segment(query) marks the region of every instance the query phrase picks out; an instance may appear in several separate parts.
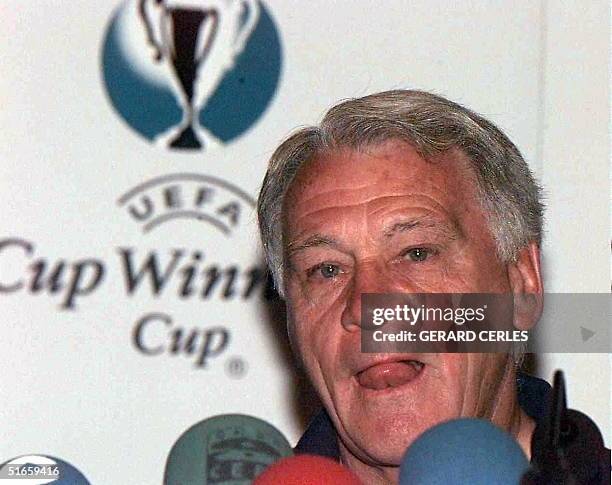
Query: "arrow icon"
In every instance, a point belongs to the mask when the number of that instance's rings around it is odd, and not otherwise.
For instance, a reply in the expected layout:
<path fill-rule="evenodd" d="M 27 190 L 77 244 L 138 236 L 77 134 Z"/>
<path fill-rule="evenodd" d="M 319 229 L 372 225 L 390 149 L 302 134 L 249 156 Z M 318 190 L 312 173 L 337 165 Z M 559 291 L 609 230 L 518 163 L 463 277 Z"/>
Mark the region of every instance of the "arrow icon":
<path fill-rule="evenodd" d="M 585 342 L 587 341 L 595 335 L 595 332 L 592 331 L 586 328 L 581 326 L 580 329 L 583 342 Z"/>

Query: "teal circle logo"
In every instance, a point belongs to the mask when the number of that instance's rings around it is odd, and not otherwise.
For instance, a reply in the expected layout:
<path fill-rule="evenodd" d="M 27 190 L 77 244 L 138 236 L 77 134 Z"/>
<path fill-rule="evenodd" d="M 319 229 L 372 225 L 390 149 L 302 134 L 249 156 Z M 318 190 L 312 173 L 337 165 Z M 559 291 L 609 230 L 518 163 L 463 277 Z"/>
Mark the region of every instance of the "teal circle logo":
<path fill-rule="evenodd" d="M 282 65 L 282 51 L 279 33 L 269 12 L 261 0 L 127 0 L 115 11 L 106 32 L 102 52 L 102 69 L 104 85 L 112 105 L 128 125 L 149 141 L 167 148 L 205 150 L 228 143 L 241 135 L 257 122 L 269 105 L 278 87 Z"/>

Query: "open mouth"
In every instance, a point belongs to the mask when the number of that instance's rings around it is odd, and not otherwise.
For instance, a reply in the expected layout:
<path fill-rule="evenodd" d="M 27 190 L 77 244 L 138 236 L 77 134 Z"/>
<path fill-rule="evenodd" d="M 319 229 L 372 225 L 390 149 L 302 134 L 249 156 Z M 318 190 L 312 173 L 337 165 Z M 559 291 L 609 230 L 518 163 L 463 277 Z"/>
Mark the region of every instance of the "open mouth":
<path fill-rule="evenodd" d="M 386 362 L 375 364 L 359 372 L 355 375 L 357 382 L 364 388 L 377 391 L 402 386 L 416 379 L 423 371 L 425 364 L 415 360 L 402 360 L 404 361 Z"/>

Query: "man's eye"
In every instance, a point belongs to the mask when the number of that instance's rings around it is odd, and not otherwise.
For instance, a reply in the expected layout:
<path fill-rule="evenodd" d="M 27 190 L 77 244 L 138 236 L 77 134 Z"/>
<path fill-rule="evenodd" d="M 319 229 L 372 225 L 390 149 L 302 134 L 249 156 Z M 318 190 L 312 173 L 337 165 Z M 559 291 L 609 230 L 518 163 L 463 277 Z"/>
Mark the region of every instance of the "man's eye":
<path fill-rule="evenodd" d="M 324 278 L 328 279 L 336 277 L 340 272 L 340 268 L 336 265 L 328 263 L 324 263 L 311 268 L 308 272 L 308 276 L 317 275 L 317 273 Z"/>
<path fill-rule="evenodd" d="M 421 262 L 426 260 L 430 256 L 432 252 L 430 250 L 423 248 L 414 248 L 409 250 L 404 253 L 404 257 L 406 257 L 415 262 Z"/>

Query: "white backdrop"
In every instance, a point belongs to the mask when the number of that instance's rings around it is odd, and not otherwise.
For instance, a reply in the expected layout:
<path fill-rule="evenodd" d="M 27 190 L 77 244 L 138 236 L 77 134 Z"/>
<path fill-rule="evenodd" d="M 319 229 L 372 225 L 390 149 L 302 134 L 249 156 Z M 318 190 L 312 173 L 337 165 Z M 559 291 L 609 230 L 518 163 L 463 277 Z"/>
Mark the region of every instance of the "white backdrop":
<path fill-rule="evenodd" d="M 229 411 L 257 415 L 275 424 L 295 443 L 302 429 L 294 372 L 259 295 L 262 288 L 252 270 L 261 266 L 252 204 L 274 146 L 297 126 L 317 122 L 328 107 L 341 99 L 393 88 L 418 88 L 434 91 L 464 104 L 494 121 L 514 140 L 546 187 L 548 206 L 544 259 L 547 292 L 610 292 L 609 141 L 609 8 L 606 2 L 488 1 L 309 1 L 261 1 L 273 23 L 261 24 L 262 44 L 230 69 L 245 68 L 231 86 L 245 86 L 245 96 L 227 94 L 207 120 L 220 133 L 242 110 L 256 113 L 221 144 L 201 150 L 172 149 L 155 143 L 128 123 L 122 109 L 139 111 L 141 118 L 157 116 L 147 97 L 135 88 L 123 109 L 109 87 L 108 31 L 121 2 L 20 1 L 4 2 L 0 19 L 2 73 L 0 77 L 0 179 L 3 203 L 0 215 L 0 285 L 16 287 L 0 294 L 4 325 L 0 346 L 0 431 L 0 462 L 21 454 L 46 453 L 70 461 L 94 483 L 160 483 L 170 447 L 184 430 L 208 416 Z M 610 445 L 610 356 L 541 355 L 539 372 L 547 379 L 558 366 L 567 371 L 569 404 L 595 418 Z M 129 292 L 128 258 L 134 279 L 149 257 L 155 257 L 160 272 L 168 271 L 167 284 L 156 293 L 148 274 Z M 130 190 L 154 179 L 158 180 L 132 200 L 133 210 L 144 212 L 147 204 L 159 223 L 147 230 L 118 199 Z M 167 64 L 154 65 L 143 36 L 135 53 L 162 86 L 173 72 Z M 272 93 L 255 108 L 254 94 L 261 76 Z M 214 355 L 197 365 L 205 336 Z M 193 281 L 190 295 L 182 295 L 186 278 L 195 273 L 207 275 Z M 187 353 L 185 337 L 194 331 L 195 351 Z M 71 283 L 85 293 L 68 302 Z M 44 265 L 42 288 L 37 290 L 35 274 Z M 171 347 L 178 330 L 183 331 L 178 352 Z M 163 217 L 177 210 L 191 211 L 180 218 Z M 200 69 L 214 79 L 213 63 Z M 49 278 L 57 268 L 56 292 Z M 281 51 L 268 43 L 276 34 Z M 276 82 L 274 60 L 281 61 Z M 255 290 L 244 297 L 251 281 Z M 166 83 L 174 94 L 177 84 Z"/>

